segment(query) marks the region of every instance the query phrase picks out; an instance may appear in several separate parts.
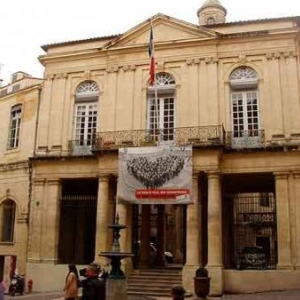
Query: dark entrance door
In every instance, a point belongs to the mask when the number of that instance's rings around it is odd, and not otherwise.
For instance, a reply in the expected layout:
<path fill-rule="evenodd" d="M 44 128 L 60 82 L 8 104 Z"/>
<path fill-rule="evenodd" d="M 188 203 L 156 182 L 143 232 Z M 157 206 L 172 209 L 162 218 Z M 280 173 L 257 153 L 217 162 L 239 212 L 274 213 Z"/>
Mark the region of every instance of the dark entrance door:
<path fill-rule="evenodd" d="M 167 266 L 174 263 L 182 265 L 185 260 L 185 243 L 186 229 L 185 225 L 186 207 L 185 205 L 146 205 L 148 213 L 143 210 L 143 205 L 133 205 L 132 239 L 132 250 L 135 255 L 133 261 L 134 268 L 151 268 Z"/>

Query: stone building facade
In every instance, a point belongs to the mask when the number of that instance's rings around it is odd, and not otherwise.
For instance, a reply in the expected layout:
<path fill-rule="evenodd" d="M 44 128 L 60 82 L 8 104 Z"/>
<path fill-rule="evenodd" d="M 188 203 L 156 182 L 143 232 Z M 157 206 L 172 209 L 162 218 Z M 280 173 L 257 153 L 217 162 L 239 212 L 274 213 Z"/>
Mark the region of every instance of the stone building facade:
<path fill-rule="evenodd" d="M 199 265 L 206 265 L 211 277 L 211 295 L 219 295 L 225 292 L 245 292 L 299 288 L 300 264 L 299 214 L 300 176 L 300 128 L 299 17 L 291 17 L 226 23 L 226 10 L 218 0 L 207 0 L 198 11 L 199 24 L 195 25 L 161 14 L 143 22 L 124 34 L 42 46 L 46 53 L 39 58 L 45 69 L 45 79 L 38 111 L 37 136 L 33 156 L 29 154 L 32 171 L 27 261 L 26 274 L 33 279 L 37 290 L 61 289 L 68 263 L 75 263 L 80 266 L 95 260 L 105 266 L 106 261 L 99 257 L 99 253 L 110 249 L 112 238 L 109 226 L 118 213 L 121 222 L 127 226 L 121 237 L 121 250 L 135 253 L 135 259 L 124 261 L 123 266 L 128 275 L 134 270 L 153 266 L 149 242 L 157 245 L 156 262 L 161 265 L 166 251 L 174 253 L 174 263 L 182 267 L 182 283 L 187 290 L 193 292 L 193 278 Z M 150 145 L 154 147 L 192 147 L 192 204 L 139 205 L 118 200 L 119 148 L 143 148 Z M 153 27 L 156 69 L 156 86 L 149 86 L 149 64 L 148 47 L 151 22 Z"/>
<path fill-rule="evenodd" d="M 21 274 L 26 273 L 27 241 L 28 235 L 29 207 L 31 168 L 28 158 L 34 155 L 34 145 L 36 141 L 36 131 L 38 104 L 41 97 L 41 86 L 44 80 L 35 78 L 23 72 L 17 72 L 12 75 L 12 79 L 9 84 L 0 87 L 0 112 L 1 120 L 0 129 L 1 133 L 0 138 L 1 155 L 0 160 L 0 226 L 1 230 L 0 239 L 0 276 L 8 285 L 10 281 L 10 275 L 14 272 Z"/>

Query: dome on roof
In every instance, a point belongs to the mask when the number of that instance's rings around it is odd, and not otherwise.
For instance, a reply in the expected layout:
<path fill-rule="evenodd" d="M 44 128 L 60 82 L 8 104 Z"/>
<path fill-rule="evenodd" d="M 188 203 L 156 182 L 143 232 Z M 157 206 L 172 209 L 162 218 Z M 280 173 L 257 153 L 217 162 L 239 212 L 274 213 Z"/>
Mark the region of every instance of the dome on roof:
<path fill-rule="evenodd" d="M 225 23 L 226 19 L 225 19 L 227 12 L 227 11 L 222 5 L 219 0 L 206 0 L 200 8 L 197 13 L 199 20 L 199 24 L 202 25 L 209 25 L 216 24 Z"/>
<path fill-rule="evenodd" d="M 217 5 L 221 5 L 220 1 L 218 0 L 207 0 L 203 3 L 202 7 L 205 6 Z"/>

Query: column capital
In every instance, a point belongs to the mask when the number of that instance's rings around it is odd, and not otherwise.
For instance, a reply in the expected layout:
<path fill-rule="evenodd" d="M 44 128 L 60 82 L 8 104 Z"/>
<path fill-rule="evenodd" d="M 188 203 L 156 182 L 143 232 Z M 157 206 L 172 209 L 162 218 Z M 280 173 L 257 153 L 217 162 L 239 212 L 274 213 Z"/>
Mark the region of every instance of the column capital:
<path fill-rule="evenodd" d="M 287 179 L 289 175 L 289 172 L 287 171 L 276 171 L 278 172 L 273 172 L 274 175 L 276 180 L 280 180 Z"/>
<path fill-rule="evenodd" d="M 51 179 L 47 179 L 47 184 L 50 185 L 59 185 L 60 183 L 60 179 L 58 178 L 49 178 Z"/>
<path fill-rule="evenodd" d="M 34 178 L 33 180 L 33 184 L 36 186 L 41 186 L 45 184 L 46 180 L 45 178 Z"/>
<path fill-rule="evenodd" d="M 199 179 L 200 175 L 200 171 L 193 170 L 193 174 L 192 175 L 193 179 Z"/>
<path fill-rule="evenodd" d="M 98 174 L 98 178 L 99 182 L 108 182 L 110 178 L 110 174 L 106 173 L 99 172 Z"/>
<path fill-rule="evenodd" d="M 216 179 L 221 177 L 222 175 L 221 171 L 217 170 L 212 170 L 214 171 L 208 171 L 207 174 L 208 178 L 211 179 L 215 178 Z"/>
<path fill-rule="evenodd" d="M 295 170 L 297 171 L 293 171 L 292 174 L 294 179 L 300 179 L 300 170 Z"/>

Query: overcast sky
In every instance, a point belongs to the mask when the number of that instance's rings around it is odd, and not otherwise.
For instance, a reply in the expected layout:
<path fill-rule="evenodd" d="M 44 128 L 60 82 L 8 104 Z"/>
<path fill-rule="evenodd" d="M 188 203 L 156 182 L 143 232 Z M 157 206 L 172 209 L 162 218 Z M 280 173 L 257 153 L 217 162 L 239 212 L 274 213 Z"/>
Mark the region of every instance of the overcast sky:
<path fill-rule="evenodd" d="M 0 22 L 1 33 L 0 42 L 0 62 L 2 66 L 0 76 L 6 84 L 10 79 L 11 74 L 17 71 L 23 71 L 37 77 L 43 77 L 43 68 L 37 59 L 39 55 L 43 54 L 42 45 L 73 40 L 84 39 L 122 33 L 158 13 L 162 13 L 198 25 L 197 11 L 205 0 L 83 0 L 54 0 L 48 1 L 26 0 L 1 0 L 0 7 L 1 11 Z M 219 0 L 227 10 L 226 22 L 293 16 L 300 16 L 300 0 L 287 0 L 283 1 L 265 0 Z"/>

